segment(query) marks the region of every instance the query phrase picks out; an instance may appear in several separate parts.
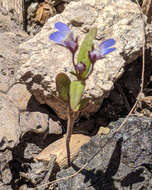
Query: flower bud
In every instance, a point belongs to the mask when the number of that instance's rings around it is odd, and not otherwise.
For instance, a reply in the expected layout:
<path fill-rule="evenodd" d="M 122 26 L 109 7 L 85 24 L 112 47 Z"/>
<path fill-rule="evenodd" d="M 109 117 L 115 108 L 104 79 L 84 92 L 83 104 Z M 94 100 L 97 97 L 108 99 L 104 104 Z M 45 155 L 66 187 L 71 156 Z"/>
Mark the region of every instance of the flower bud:
<path fill-rule="evenodd" d="M 79 74 L 85 71 L 86 67 L 87 66 L 83 63 L 81 62 L 76 65 L 76 70 Z"/>

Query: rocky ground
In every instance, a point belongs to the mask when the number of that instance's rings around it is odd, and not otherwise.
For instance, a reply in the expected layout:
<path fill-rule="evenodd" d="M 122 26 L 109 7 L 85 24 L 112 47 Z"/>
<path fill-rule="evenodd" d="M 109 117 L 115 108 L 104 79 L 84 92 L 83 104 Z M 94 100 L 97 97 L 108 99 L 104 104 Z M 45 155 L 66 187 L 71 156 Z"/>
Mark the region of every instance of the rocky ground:
<path fill-rule="evenodd" d="M 103 189 L 107 190 L 126 189 L 142 189 L 149 190 L 152 188 L 151 179 L 151 173 L 152 155 L 151 151 L 152 141 L 151 137 L 152 109 L 151 99 L 152 93 L 151 89 L 152 85 L 152 58 L 150 46 L 146 51 L 145 80 L 143 100 L 137 107 L 135 112 L 136 116 L 132 116 L 120 132 L 115 134 L 115 131 L 122 121 L 118 119 L 126 116 L 132 107 L 135 101 L 140 88 L 142 64 L 142 59 L 140 56 L 134 61 L 124 67 L 125 73 L 115 82 L 114 87 L 109 96 L 105 98 L 101 107 L 98 112 L 88 118 L 84 117 L 79 118 L 76 122 L 73 133 L 74 133 L 71 148 L 73 145 L 73 159 L 77 158 L 73 163 L 72 167 L 65 170 L 61 170 L 65 165 L 64 139 L 64 135 L 66 131 L 66 121 L 60 119 L 52 109 L 48 105 L 37 102 L 34 96 L 30 94 L 25 85 L 17 82 L 16 75 L 22 64 L 20 60 L 21 53 L 19 48 L 25 42 L 33 38 L 34 35 L 39 32 L 48 18 L 62 12 L 64 8 L 69 2 L 65 0 L 61 4 L 55 3 L 52 7 L 42 1 L 41 4 L 35 1 L 31 4 L 29 0 L 27 15 L 27 19 L 25 27 L 17 22 L 12 15 L 12 12 L 6 12 L 5 9 L 0 9 L 0 133 L 0 189 L 5 190 L 35 190 L 40 185 L 39 189 Z M 89 165 L 77 176 L 71 179 L 47 186 L 41 186 L 49 181 L 70 175 L 84 165 L 89 160 Z M 60 149 L 63 153 L 63 157 L 59 158 L 55 156 L 50 157 L 50 148 L 52 154 L 57 154 Z M 151 37 L 149 37 L 149 47 L 151 42 Z M 82 144 L 86 144 L 79 151 Z M 107 135 L 102 135 L 109 133 L 109 129 L 112 131 Z M 26 33 L 23 29 L 26 29 Z M 112 121 L 118 121 L 113 123 Z"/>

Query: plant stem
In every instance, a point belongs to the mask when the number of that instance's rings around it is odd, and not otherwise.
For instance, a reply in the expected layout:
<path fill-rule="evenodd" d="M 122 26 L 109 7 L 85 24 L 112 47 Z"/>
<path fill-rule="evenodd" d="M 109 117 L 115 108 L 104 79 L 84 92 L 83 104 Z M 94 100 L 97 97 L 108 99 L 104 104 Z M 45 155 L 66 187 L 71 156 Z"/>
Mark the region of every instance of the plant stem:
<path fill-rule="evenodd" d="M 91 68 L 89 72 L 87 77 L 85 79 L 86 81 L 89 77 L 93 72 L 94 68 L 94 64 L 91 64 Z"/>
<path fill-rule="evenodd" d="M 78 76 L 78 73 L 76 67 L 75 61 L 74 57 L 75 59 L 75 54 L 73 52 L 72 57 L 72 62 L 76 73 Z"/>
<path fill-rule="evenodd" d="M 67 127 L 66 140 L 66 144 L 67 158 L 67 163 L 69 167 L 70 165 L 70 141 L 72 133 L 72 131 L 74 124 L 76 117 L 77 119 L 77 115 L 78 113 L 77 112 L 73 112 L 70 108 L 69 106 L 68 109 L 68 118 Z"/>

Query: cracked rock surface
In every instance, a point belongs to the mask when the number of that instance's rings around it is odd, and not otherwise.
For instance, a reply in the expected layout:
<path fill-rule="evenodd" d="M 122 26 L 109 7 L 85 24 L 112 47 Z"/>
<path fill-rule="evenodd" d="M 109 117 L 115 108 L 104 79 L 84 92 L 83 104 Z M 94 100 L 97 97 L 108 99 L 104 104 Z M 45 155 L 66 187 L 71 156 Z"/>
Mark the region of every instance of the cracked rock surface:
<path fill-rule="evenodd" d="M 69 179 L 61 181 L 58 184 L 60 190 L 78 189 L 91 190 L 98 190 L 102 189 L 107 190 L 118 190 L 122 189 L 127 190 L 131 188 L 136 189 L 150 190 L 152 186 L 151 175 L 152 153 L 152 119 L 144 117 L 131 116 L 121 130 L 114 135 L 115 132 L 120 125 L 124 119 L 119 119 L 118 121 L 110 123 L 108 127 L 112 130 L 106 137 L 101 135 L 97 135 L 91 138 L 88 144 L 82 146 L 79 154 L 77 158 L 73 163 L 71 167 L 65 170 L 61 170 L 57 175 L 57 179 L 71 175 L 77 171 L 82 167 L 88 162 L 89 162 L 86 168 L 82 170 L 79 174 Z"/>

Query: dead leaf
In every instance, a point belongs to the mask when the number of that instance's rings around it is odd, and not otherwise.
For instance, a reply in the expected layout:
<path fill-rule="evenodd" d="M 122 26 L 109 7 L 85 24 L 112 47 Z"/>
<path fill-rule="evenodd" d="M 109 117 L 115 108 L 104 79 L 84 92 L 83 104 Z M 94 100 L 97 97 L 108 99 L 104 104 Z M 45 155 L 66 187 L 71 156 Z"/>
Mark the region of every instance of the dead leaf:
<path fill-rule="evenodd" d="M 35 22 L 37 22 L 41 24 L 45 24 L 49 17 L 50 18 L 52 16 L 54 16 L 56 12 L 55 8 L 50 3 L 44 2 L 42 4 L 41 2 L 36 12 Z"/>

